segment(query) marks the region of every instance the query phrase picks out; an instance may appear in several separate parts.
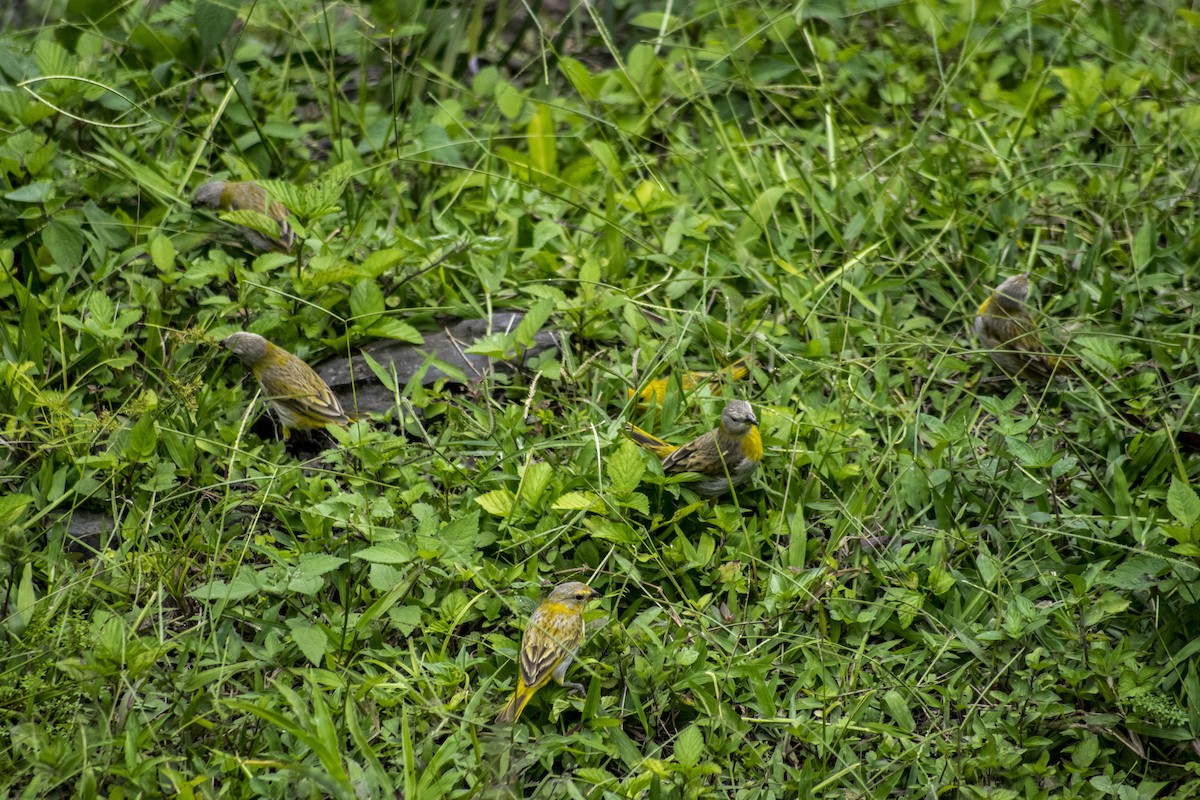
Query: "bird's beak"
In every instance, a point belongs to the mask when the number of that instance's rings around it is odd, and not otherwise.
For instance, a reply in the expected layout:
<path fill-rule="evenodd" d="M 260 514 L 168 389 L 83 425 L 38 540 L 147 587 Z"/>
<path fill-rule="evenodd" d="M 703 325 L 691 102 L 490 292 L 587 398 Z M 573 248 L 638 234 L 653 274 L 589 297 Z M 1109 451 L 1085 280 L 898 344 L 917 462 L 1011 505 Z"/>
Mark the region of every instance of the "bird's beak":
<path fill-rule="evenodd" d="M 594 589 L 592 589 L 592 599 L 596 599 L 602 597 L 602 593 Z"/>

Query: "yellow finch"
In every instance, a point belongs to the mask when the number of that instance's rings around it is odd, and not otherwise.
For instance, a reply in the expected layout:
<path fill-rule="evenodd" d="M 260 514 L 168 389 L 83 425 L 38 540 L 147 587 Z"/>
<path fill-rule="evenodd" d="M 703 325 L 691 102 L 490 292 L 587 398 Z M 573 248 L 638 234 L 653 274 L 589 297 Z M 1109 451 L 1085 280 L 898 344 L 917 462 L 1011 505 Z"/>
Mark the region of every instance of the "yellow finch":
<path fill-rule="evenodd" d="M 996 287 L 978 309 L 974 322 L 974 329 L 984 347 L 988 348 L 990 356 L 1001 369 L 1014 378 L 1023 378 L 1044 384 L 1052 378 L 1063 363 L 1063 359 L 1046 351 L 1038 338 L 1037 327 L 1026 304 L 1029 288 L 1029 273 L 1025 272 L 1009 278 Z"/>
<path fill-rule="evenodd" d="M 631 424 L 626 424 L 626 433 L 638 445 L 655 453 L 662 461 L 663 470 L 665 474 L 694 473 L 702 477 L 692 486 L 698 494 L 711 497 L 719 495 L 745 482 L 759 466 L 763 455 L 762 442 L 754 413 L 749 403 L 743 400 L 732 400 L 723 408 L 720 426 L 683 445 L 676 447 Z"/>
<path fill-rule="evenodd" d="M 519 657 L 520 671 L 517 688 L 512 698 L 496 719 L 497 723 L 512 724 L 518 719 L 523 709 L 536 692 L 553 678 L 559 684 L 580 691 L 584 690 L 581 684 L 565 683 L 566 672 L 585 636 L 585 624 L 583 613 L 588 603 L 601 595 L 583 582 L 568 582 L 555 587 L 534 611 L 522 639 Z"/>
<path fill-rule="evenodd" d="M 719 382 L 725 379 L 732 381 L 739 380 L 750 372 L 744 361 L 740 359 L 717 372 L 697 371 L 690 371 L 680 374 L 680 385 L 683 391 L 687 392 L 706 382 L 716 387 Z M 630 398 L 637 397 L 640 404 L 662 404 L 671 381 L 671 377 L 663 377 L 648 382 L 640 391 L 630 388 L 628 392 Z"/>
<path fill-rule="evenodd" d="M 323 380 L 301 359 L 254 333 L 237 332 L 222 340 L 221 345 L 230 351 L 251 370 L 281 422 L 285 440 L 292 430 L 323 428 L 328 422 L 346 426 L 351 420 L 344 411 L 337 397 Z"/>
<path fill-rule="evenodd" d="M 264 187 L 252 181 L 213 181 L 201 185 L 197 191 L 192 205 L 200 205 L 226 212 L 242 210 L 258 212 L 270 218 L 278 227 L 278 236 L 271 237 L 247 227 L 239 226 L 239 230 L 253 247 L 262 251 L 289 252 L 295 240 L 295 233 L 287 221 L 288 211 L 282 204 L 271 199 Z"/>

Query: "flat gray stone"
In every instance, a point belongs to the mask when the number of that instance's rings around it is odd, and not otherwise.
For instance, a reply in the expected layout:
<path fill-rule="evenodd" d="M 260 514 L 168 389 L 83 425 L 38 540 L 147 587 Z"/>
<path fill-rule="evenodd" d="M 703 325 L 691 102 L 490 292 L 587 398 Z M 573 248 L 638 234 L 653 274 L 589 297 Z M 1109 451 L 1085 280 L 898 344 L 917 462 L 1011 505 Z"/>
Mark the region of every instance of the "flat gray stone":
<path fill-rule="evenodd" d="M 536 335 L 534 345 L 509 359 L 501 360 L 463 352 L 491 332 L 507 333 L 515 329 L 525 315 L 513 312 L 498 312 L 488 319 L 462 320 L 440 331 L 425 333 L 423 345 L 413 345 L 392 340 L 378 340 L 361 349 L 390 373 L 393 369 L 401 386 L 407 383 L 421 370 L 429 356 L 461 370 L 469 382 L 477 384 L 495 372 L 512 374 L 528 359 L 552 348 L 560 348 L 561 333 L 544 329 Z M 395 406 L 394 394 L 380 383 L 375 374 L 363 359 L 357 355 L 352 359 L 334 357 L 316 367 L 317 373 L 338 395 L 347 410 L 356 409 L 359 414 L 382 412 Z M 443 379 L 458 380 L 431 363 L 419 381 L 425 387 Z"/>

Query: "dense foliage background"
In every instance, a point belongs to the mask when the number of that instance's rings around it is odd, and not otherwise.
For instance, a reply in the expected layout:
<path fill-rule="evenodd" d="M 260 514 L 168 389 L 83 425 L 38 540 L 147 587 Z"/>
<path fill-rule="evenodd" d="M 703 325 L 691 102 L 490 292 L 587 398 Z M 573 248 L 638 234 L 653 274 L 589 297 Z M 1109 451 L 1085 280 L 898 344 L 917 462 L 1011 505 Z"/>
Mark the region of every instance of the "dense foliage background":
<path fill-rule="evenodd" d="M 1200 10 L 1188 3 L 1029 2 L 547 2 L 29 0 L 0 10 L 0 577 L 3 581 L 0 659 L 0 789 L 10 797 L 754 797 L 1191 798 L 1199 795 L 1200 501 L 1191 485 L 1200 463 L 1179 432 L 1200 428 L 1197 370 Z M 562 331 L 565 345 L 484 382 L 386 380 L 394 412 L 305 443 L 280 442 L 251 380 L 212 343 L 247 327 L 315 363 L 380 338 L 417 343 L 452 320 L 526 311 L 521 329 L 484 338 L 478 352 L 516 357 L 541 329 Z M 678 441 L 704 431 L 735 394 L 754 402 L 768 450 L 760 477 L 734 499 L 698 504 L 619 434 L 628 419 Z M 606 595 L 589 615 L 595 630 L 572 671 L 587 696 L 546 688 L 512 730 L 491 723 L 512 688 L 522 621 L 552 584 L 586 579 Z M 967 335 L 974 309 L 1000 279 L 1027 269 L 1036 277 L 1044 339 L 1075 357 L 1075 375 L 1046 390 L 1013 385 Z M 230 223 L 189 207 L 195 187 L 212 177 L 262 178 L 289 207 L 301 240 L 292 255 L 250 253 Z M 679 393 L 677 375 L 745 356 L 754 369 L 744 382 Z M 638 407 L 626 390 L 667 374 L 676 377 L 663 409 Z"/>

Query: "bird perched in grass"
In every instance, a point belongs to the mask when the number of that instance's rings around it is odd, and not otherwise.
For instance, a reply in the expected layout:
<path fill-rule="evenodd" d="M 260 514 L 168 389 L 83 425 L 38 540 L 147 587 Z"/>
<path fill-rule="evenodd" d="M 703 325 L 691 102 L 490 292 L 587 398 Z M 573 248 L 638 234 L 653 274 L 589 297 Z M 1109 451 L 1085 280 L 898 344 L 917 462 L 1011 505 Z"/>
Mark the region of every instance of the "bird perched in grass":
<path fill-rule="evenodd" d="M 496 723 L 513 724 L 533 695 L 553 678 L 559 684 L 582 692 L 583 685 L 565 682 L 566 673 L 584 639 L 585 631 L 584 611 L 589 602 L 601 595 L 583 582 L 568 582 L 555 587 L 534 611 L 522 638 L 519 656 L 519 675 L 517 687 L 512 698 L 496 719 Z"/>
<path fill-rule="evenodd" d="M 690 371 L 680 374 L 680 386 L 684 392 L 688 392 L 704 383 L 708 383 L 716 387 L 719 382 L 726 379 L 732 381 L 739 380 L 748 374 L 749 370 L 744 361 L 740 359 L 716 372 L 701 371 Z M 628 392 L 630 398 L 637 397 L 640 405 L 663 404 L 671 380 L 669 376 L 650 381 L 639 391 L 629 387 Z"/>
<path fill-rule="evenodd" d="M 763 446 L 755 415 L 749 403 L 743 400 L 732 400 L 723 408 L 720 426 L 683 445 L 676 447 L 631 424 L 626 424 L 625 431 L 634 442 L 657 455 L 662 461 L 663 471 L 667 474 L 694 473 L 701 477 L 692 485 L 698 494 L 710 497 L 719 495 L 742 484 L 750 477 L 762 461 Z"/>
<path fill-rule="evenodd" d="M 193 204 L 228 212 L 237 211 L 253 211 L 265 215 L 278 226 L 278 236 L 268 236 L 261 232 L 245 226 L 239 226 L 239 230 L 254 248 L 261 251 L 289 252 L 295 240 L 295 233 L 288 222 L 288 211 L 282 204 L 271 199 L 265 188 L 253 181 L 213 181 L 201 185 L 197 190 Z"/>
<path fill-rule="evenodd" d="M 1014 378 L 1022 378 L 1043 384 L 1047 383 L 1063 365 L 1064 359 L 1047 352 L 1038 338 L 1037 327 L 1026 304 L 1029 288 L 1029 272 L 1011 276 L 996 287 L 979 307 L 974 322 L 974 329 L 984 347 L 988 348 L 990 357 L 1001 369 Z"/>
<path fill-rule="evenodd" d="M 222 340 L 221 345 L 232 352 L 241 362 L 249 368 L 259 383 L 266 398 L 280 419 L 285 440 L 295 430 L 324 428 L 329 422 L 344 426 L 352 421 L 344 411 L 339 400 L 325 382 L 301 359 L 257 334 L 239 331 Z"/>

